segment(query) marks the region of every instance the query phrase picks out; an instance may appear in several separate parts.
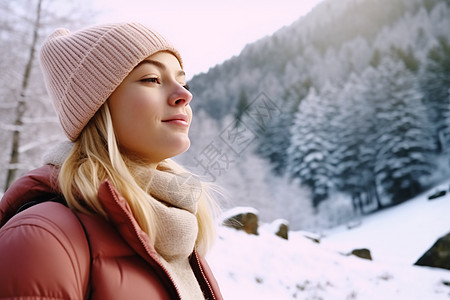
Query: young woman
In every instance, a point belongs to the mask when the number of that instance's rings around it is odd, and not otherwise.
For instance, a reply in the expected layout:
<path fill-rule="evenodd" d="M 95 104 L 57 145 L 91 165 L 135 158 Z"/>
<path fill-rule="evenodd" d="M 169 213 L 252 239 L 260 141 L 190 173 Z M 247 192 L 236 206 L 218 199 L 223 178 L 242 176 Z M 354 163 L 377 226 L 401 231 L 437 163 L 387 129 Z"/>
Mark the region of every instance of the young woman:
<path fill-rule="evenodd" d="M 187 150 L 190 144 L 188 133 L 192 117 L 190 103 L 192 96 L 187 87 L 182 61 L 178 51 L 161 36 L 143 25 L 134 23 L 123 23 L 92 27 L 72 33 L 60 28 L 47 38 L 42 47 L 40 57 L 47 88 L 56 108 L 62 128 L 71 142 L 60 145 L 46 156 L 46 165 L 29 173 L 15 182 L 5 194 L 0 204 L 0 299 L 222 299 L 218 286 L 204 258 L 214 236 L 213 221 L 210 212 L 212 201 L 202 183 L 170 159 Z"/>

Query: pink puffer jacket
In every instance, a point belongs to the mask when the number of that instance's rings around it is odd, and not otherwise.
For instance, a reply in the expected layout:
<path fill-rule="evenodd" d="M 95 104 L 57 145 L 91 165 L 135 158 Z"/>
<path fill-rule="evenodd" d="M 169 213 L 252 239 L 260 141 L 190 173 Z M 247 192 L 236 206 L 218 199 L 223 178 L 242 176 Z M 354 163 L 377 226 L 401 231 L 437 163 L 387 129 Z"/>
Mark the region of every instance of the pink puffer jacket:
<path fill-rule="evenodd" d="M 57 169 L 49 164 L 31 172 L 14 183 L 8 190 L 0 202 L 0 299 L 134 299 L 180 299 L 177 289 L 165 268 L 158 261 L 156 252 L 148 242 L 148 236 L 142 231 L 133 217 L 127 203 L 107 180 L 99 189 L 99 198 L 110 217 L 110 221 L 94 216 L 74 213 L 66 206 L 58 193 L 56 181 Z M 206 299 L 222 299 L 218 285 L 205 260 L 194 251 L 190 258 L 191 265 Z M 36 206 L 36 202 L 43 202 Z"/>

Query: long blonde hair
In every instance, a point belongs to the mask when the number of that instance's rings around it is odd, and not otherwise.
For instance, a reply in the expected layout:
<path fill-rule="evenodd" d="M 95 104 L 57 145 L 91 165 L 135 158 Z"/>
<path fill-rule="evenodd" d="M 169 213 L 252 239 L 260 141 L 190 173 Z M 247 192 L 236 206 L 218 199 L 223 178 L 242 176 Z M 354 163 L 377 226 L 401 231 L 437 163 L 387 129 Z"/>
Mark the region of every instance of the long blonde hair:
<path fill-rule="evenodd" d="M 97 194 L 100 184 L 106 179 L 110 180 L 117 190 L 127 201 L 135 218 L 143 231 L 147 233 L 153 245 L 159 230 L 155 209 L 155 200 L 140 186 L 127 165 L 125 157 L 120 152 L 113 128 L 112 121 L 107 101 L 99 110 L 84 129 L 62 166 L 58 178 L 61 190 L 70 208 L 79 212 L 99 214 L 108 220 L 107 214 L 98 200 Z M 197 218 L 199 230 L 196 242 L 196 248 L 200 255 L 205 255 L 211 246 L 215 237 L 215 230 L 212 212 L 217 207 L 206 184 L 202 184 L 202 191 L 198 205 Z M 171 160 L 167 161 L 178 169 L 182 167 Z"/>

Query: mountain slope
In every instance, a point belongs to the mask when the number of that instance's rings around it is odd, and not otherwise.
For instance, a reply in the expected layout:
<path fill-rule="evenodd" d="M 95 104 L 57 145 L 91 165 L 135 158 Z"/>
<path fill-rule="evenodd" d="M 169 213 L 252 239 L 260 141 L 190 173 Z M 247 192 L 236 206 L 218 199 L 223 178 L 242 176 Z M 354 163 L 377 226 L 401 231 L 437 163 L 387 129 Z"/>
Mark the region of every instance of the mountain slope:
<path fill-rule="evenodd" d="M 332 300 L 339 299 L 384 300 L 405 299 L 412 300 L 435 299 L 450 299 L 450 271 L 411 265 L 440 236 L 450 231 L 450 223 L 446 212 L 450 211 L 450 195 L 428 202 L 425 194 L 398 206 L 362 219 L 362 225 L 352 230 L 347 230 L 342 227 L 329 231 L 319 245 L 304 237 L 301 232 L 290 232 L 288 241 L 275 236 L 270 231 L 270 226 L 262 226 L 259 237 L 223 227 L 219 228 L 219 238 L 208 259 L 224 294 L 225 299 L 281 299 L 317 299 Z M 348 253 L 354 247 L 369 247 L 372 252 L 374 261 L 370 261 L 351 256 L 345 256 L 339 253 Z"/>
<path fill-rule="evenodd" d="M 191 138 L 194 150 L 203 151 L 198 145 L 210 143 L 204 136 L 224 137 L 223 132 L 233 137 L 245 131 L 250 135 L 256 136 L 251 148 L 238 159 L 244 162 L 254 152 L 268 164 L 267 172 L 272 169 L 276 176 L 293 179 L 292 183 L 310 190 L 309 200 L 314 208 L 320 210 L 320 205 L 340 192 L 348 197 L 348 219 L 352 213 L 366 213 L 403 202 L 442 180 L 450 173 L 448 158 L 450 146 L 450 96 L 448 88 L 450 80 L 450 6 L 447 0 L 327 0 L 290 26 L 281 29 L 274 34 L 249 45 L 237 56 L 193 78 L 190 83 L 195 99 L 192 103 L 194 111 L 205 120 L 193 123 Z M 254 128 L 248 123 L 231 135 L 230 125 L 237 116 L 247 116 L 254 110 L 267 117 L 264 128 Z M 278 108 L 273 116 L 254 104 L 262 93 Z M 266 201 L 280 203 L 284 201 L 272 195 Z M 293 193 L 292 202 L 305 200 Z M 229 154 L 221 148 L 221 157 Z M 247 99 L 248 106 L 243 105 L 241 99 Z M 242 192 L 231 190 L 232 195 Z"/>

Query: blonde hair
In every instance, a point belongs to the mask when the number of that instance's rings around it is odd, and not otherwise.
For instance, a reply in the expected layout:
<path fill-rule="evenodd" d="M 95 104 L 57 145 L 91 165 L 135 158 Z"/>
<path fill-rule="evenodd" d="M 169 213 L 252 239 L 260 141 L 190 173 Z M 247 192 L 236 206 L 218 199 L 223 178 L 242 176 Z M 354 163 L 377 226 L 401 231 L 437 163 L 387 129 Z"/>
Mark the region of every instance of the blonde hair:
<path fill-rule="evenodd" d="M 99 201 L 97 195 L 100 184 L 108 178 L 122 196 L 126 199 L 137 222 L 143 231 L 147 233 L 153 245 L 159 230 L 156 214 L 155 205 L 156 200 L 149 195 L 133 176 L 132 171 L 126 163 L 126 159 L 120 151 L 114 132 L 107 101 L 99 110 L 83 130 L 80 136 L 76 141 L 72 150 L 62 165 L 58 178 L 61 190 L 70 208 L 79 212 L 99 214 L 108 220 L 108 216 Z M 196 248 L 200 255 L 205 255 L 211 246 L 215 238 L 215 230 L 213 218 L 213 213 L 217 207 L 209 189 L 206 184 L 202 183 L 202 190 L 196 215 L 199 229 L 196 244 Z M 185 169 L 171 160 L 166 161 L 176 169 Z"/>

